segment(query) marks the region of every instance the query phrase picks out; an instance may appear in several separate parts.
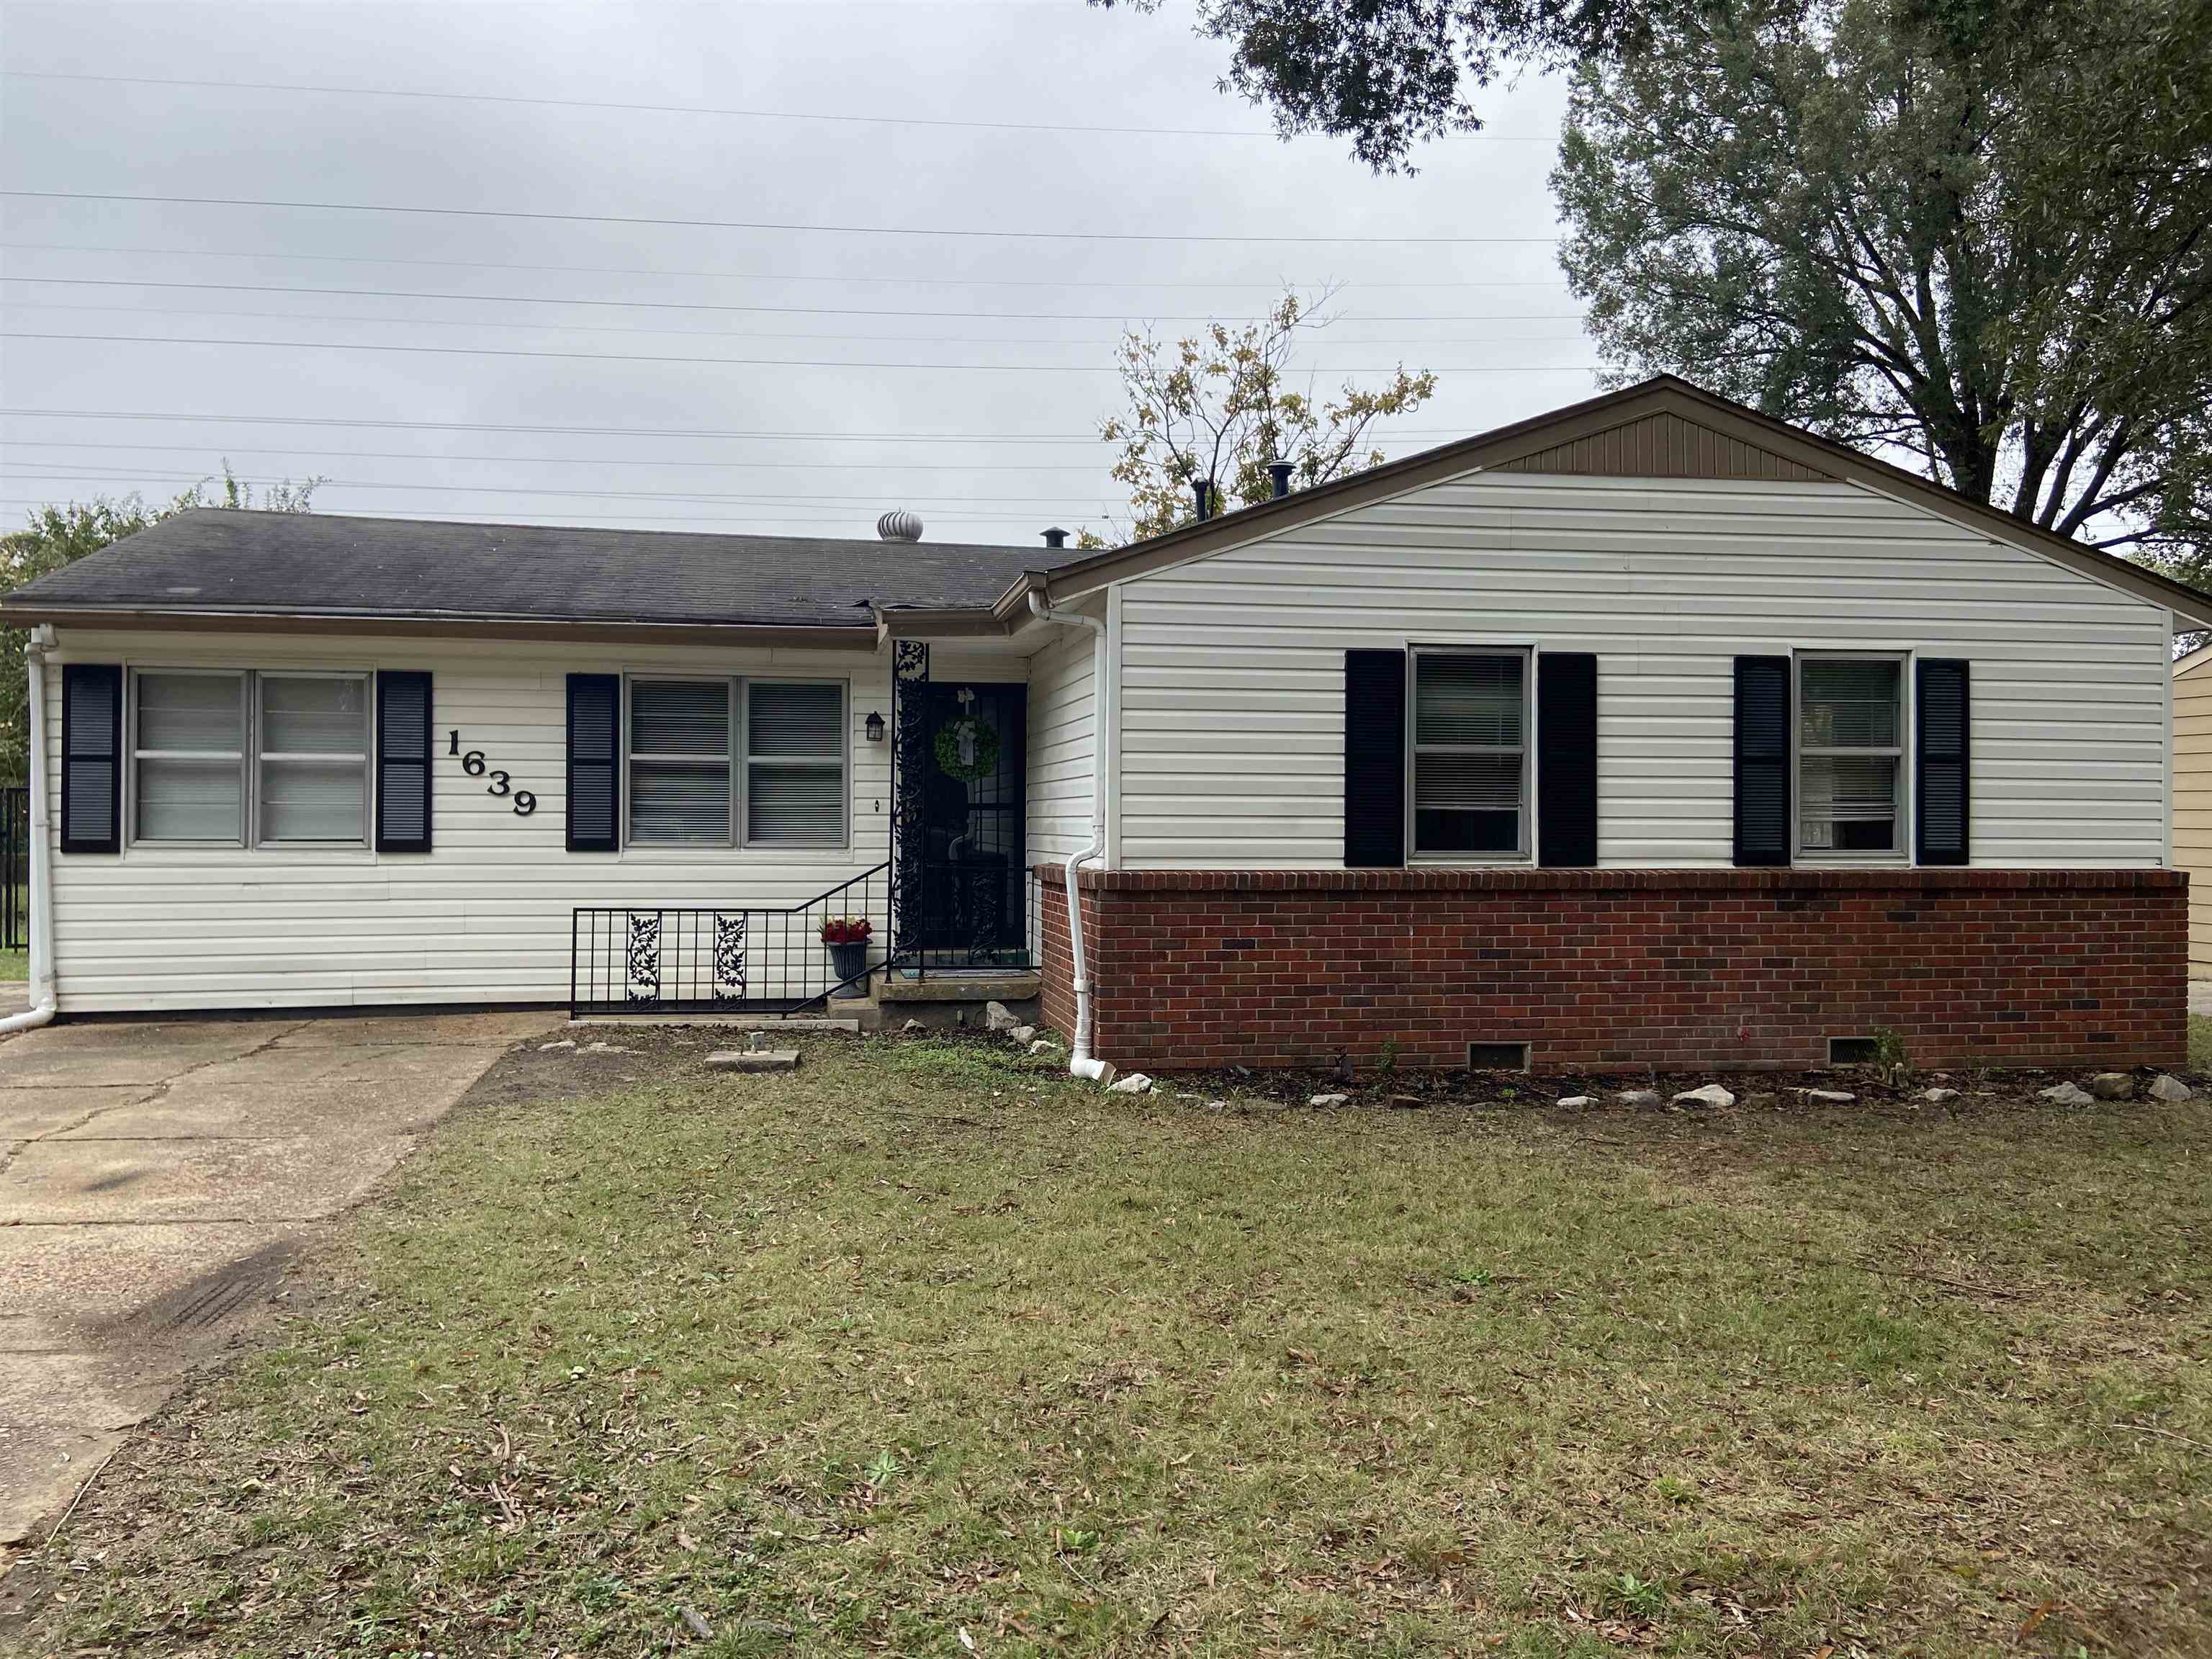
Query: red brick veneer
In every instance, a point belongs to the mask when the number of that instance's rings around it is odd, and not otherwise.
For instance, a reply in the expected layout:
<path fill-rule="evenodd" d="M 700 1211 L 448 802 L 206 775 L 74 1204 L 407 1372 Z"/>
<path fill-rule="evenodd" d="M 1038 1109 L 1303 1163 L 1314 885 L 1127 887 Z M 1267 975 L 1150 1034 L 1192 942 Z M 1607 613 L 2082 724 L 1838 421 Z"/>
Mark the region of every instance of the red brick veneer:
<path fill-rule="evenodd" d="M 1829 1037 L 1898 1031 L 1914 1065 L 2183 1065 L 2186 1054 L 2187 875 L 2175 871 L 1085 871 L 1081 892 L 1097 1014 L 1097 1052 L 1125 1068 L 1325 1065 L 1341 1051 L 1370 1060 L 1392 1044 L 1401 1064 L 1463 1066 L 1468 1042 L 1528 1042 L 1538 1067 L 1686 1069 L 1825 1065 Z M 1043 1014 L 1063 1032 L 1073 1028 L 1064 878 L 1060 868 L 1039 866 L 1044 921 Z"/>

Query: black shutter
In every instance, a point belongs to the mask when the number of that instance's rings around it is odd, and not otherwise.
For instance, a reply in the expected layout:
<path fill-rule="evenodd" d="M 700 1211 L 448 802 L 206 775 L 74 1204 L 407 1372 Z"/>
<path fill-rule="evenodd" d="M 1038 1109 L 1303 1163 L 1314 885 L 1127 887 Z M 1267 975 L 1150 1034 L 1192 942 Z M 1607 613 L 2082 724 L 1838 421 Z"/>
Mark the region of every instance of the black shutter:
<path fill-rule="evenodd" d="M 1790 659 L 1786 657 L 1739 656 L 1735 659 L 1734 863 L 1740 866 L 1787 866 L 1790 857 Z"/>
<path fill-rule="evenodd" d="M 72 664 L 64 665 L 61 777 L 61 851 L 66 854 L 116 854 L 120 848 L 123 672 L 119 665 Z"/>
<path fill-rule="evenodd" d="M 1970 842 L 1970 670 L 1966 660 L 1922 659 L 1917 665 L 1916 832 L 1917 863 L 1930 866 L 1963 866 L 1968 863 Z"/>
<path fill-rule="evenodd" d="M 1595 654 L 1541 653 L 1537 659 L 1538 864 L 1546 867 L 1589 867 L 1597 864 L 1596 660 Z"/>
<path fill-rule="evenodd" d="M 1406 862 L 1406 653 L 1401 650 L 1350 650 L 1345 655 L 1345 863 L 1347 867 L 1397 867 Z"/>
<path fill-rule="evenodd" d="M 618 847 L 620 681 L 615 675 L 570 674 L 567 678 L 568 715 L 567 760 L 568 849 L 574 851 L 617 851 Z"/>
<path fill-rule="evenodd" d="M 432 729 L 432 680 L 429 672 L 380 671 L 377 676 L 377 800 L 375 845 L 379 852 L 426 853 L 431 850 Z"/>

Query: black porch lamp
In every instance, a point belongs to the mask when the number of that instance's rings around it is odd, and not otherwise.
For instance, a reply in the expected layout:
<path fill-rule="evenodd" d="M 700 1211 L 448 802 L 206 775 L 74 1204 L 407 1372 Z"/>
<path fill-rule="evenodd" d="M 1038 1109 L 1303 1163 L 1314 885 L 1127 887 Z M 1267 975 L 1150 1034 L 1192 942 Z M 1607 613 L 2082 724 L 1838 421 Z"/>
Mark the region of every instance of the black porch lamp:
<path fill-rule="evenodd" d="M 865 729 L 867 740 L 872 743 L 881 743 L 885 738 L 885 723 L 884 716 L 878 712 L 872 712 L 866 717 Z"/>

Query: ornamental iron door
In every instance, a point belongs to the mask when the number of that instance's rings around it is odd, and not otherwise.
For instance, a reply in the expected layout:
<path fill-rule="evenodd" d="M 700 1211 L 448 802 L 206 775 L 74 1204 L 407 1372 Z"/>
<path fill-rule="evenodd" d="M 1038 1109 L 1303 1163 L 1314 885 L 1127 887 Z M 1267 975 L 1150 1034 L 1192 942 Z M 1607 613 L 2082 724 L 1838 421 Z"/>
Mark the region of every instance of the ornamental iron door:
<path fill-rule="evenodd" d="M 893 857 L 900 890 L 897 949 L 925 968 L 1018 965 L 1026 960 L 1025 782 L 1026 684 L 986 682 L 908 680 L 900 684 L 901 738 L 894 816 L 901 842 Z"/>

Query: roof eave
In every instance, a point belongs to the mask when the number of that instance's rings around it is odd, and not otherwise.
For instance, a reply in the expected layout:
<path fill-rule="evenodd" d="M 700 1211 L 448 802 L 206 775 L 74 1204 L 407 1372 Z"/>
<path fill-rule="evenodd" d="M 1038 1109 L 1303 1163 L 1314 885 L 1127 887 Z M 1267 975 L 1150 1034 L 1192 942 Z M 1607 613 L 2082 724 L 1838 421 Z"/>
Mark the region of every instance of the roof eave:
<path fill-rule="evenodd" d="M 14 626 L 48 625 L 128 631 L 191 631 L 377 635 L 390 636 L 739 644 L 749 646 L 873 652 L 878 630 L 866 618 L 849 624 L 796 624 L 700 621 L 661 622 L 617 617 L 568 619 L 456 612 L 403 613 L 96 605 L 66 601 L 37 602 L 12 597 L 0 600 L 0 623 Z"/>

